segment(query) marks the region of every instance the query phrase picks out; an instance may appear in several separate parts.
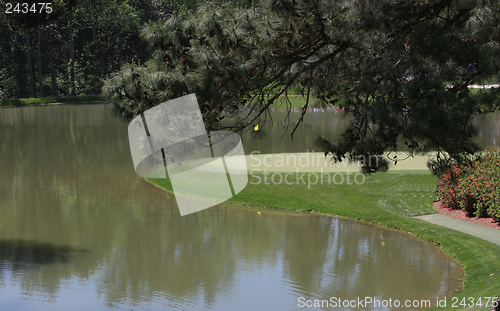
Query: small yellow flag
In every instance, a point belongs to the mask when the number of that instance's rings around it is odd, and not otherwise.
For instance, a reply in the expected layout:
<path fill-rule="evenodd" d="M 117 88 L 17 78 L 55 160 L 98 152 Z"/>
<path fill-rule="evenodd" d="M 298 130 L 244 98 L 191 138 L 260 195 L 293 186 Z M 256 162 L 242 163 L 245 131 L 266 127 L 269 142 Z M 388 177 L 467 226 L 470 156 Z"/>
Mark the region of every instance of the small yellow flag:
<path fill-rule="evenodd" d="M 254 131 L 257 131 L 255 132 L 259 131 L 259 125 L 258 124 L 254 127 Z"/>

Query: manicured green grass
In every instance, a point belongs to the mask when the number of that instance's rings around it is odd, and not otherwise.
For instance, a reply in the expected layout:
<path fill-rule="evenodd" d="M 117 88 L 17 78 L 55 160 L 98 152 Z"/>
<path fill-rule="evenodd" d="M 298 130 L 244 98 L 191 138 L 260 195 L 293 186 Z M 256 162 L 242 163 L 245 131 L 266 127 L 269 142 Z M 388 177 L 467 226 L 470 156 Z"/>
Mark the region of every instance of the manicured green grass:
<path fill-rule="evenodd" d="M 306 103 L 306 97 L 304 96 L 299 95 L 297 96 L 288 96 L 288 100 L 290 101 L 291 108 L 294 109 L 301 109 Z M 288 107 L 286 101 L 285 97 L 282 97 L 277 100 L 275 107 L 279 109 L 283 109 L 283 110 Z M 310 107 L 314 107 L 318 104 L 316 104 L 316 100 L 315 98 L 311 96 L 309 100 L 309 105 Z"/>
<path fill-rule="evenodd" d="M 314 185 L 307 185 L 310 177 L 311 183 L 315 180 L 313 175 L 290 173 L 287 178 L 288 184 L 278 182 L 287 173 L 274 173 L 265 179 L 263 174 L 249 174 L 249 182 L 246 188 L 226 203 L 274 208 L 295 211 L 304 211 L 342 217 L 375 223 L 404 231 L 419 238 L 439 244 L 443 251 L 459 261 L 464 267 L 466 274 L 464 281 L 464 290 L 455 296 L 459 299 L 472 297 L 476 300 L 480 297 L 500 296 L 500 246 L 496 245 L 468 235 L 415 219 L 412 217 L 436 212 L 431 208 L 437 183 L 437 177 L 421 171 L 393 171 L 389 173 L 379 173 L 365 176 L 365 181 L 361 183 L 362 178 L 358 175 L 357 180 L 359 184 L 347 185 L 347 175 L 343 173 L 345 183 L 336 185 L 332 180 L 334 174 L 330 173 L 330 182 L 327 181 L 327 174 L 323 175 L 323 183 L 319 182 Z M 450 299 L 448 299 L 448 308 L 433 308 L 437 310 L 491 310 L 492 306 L 480 308 L 478 306 L 470 307 L 452 308 Z M 170 182 L 166 179 L 148 180 L 161 188 L 171 190 Z M 340 173 L 336 173 L 336 182 L 340 183 Z M 350 181 L 353 182 L 354 173 L 350 173 Z"/>
<path fill-rule="evenodd" d="M 65 97 L 58 97 L 36 98 L 24 99 L 8 100 L 4 100 L 0 101 L 0 106 L 11 106 L 32 105 L 54 103 L 67 103 L 86 102 L 101 101 L 105 100 L 105 96 L 101 95 L 94 95 L 92 96 L 87 96 Z"/>

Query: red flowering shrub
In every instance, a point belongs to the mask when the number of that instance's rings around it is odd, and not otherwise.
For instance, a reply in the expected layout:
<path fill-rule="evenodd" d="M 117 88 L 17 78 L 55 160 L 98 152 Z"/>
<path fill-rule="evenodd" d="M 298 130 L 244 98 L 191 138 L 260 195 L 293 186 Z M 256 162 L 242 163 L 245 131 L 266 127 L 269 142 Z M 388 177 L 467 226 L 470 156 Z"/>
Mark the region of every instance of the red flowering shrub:
<path fill-rule="evenodd" d="M 486 217 L 493 217 L 496 221 L 500 221 L 500 149 L 494 148 L 490 148 L 482 154 L 465 165 L 455 166 L 440 176 L 437 189 L 437 194 L 440 199 L 443 206 L 449 208 L 465 210 L 469 216 Z"/>

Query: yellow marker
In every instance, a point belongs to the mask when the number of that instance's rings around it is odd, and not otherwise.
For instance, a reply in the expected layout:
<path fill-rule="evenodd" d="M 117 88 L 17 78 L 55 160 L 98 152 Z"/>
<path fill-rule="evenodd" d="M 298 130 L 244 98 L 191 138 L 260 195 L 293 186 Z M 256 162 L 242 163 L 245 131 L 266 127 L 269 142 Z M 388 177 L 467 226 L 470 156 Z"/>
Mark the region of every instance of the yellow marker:
<path fill-rule="evenodd" d="M 261 212 L 257 212 L 258 215 L 261 215 Z"/>
<path fill-rule="evenodd" d="M 257 131 L 255 132 L 259 131 L 259 125 L 258 124 L 254 127 L 254 131 Z"/>

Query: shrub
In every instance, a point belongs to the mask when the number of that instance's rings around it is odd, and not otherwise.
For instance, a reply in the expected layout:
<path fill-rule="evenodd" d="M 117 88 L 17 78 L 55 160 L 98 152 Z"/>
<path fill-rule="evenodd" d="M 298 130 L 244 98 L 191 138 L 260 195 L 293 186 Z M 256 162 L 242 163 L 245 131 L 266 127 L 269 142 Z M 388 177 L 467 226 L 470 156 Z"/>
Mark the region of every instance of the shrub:
<path fill-rule="evenodd" d="M 500 149 L 494 148 L 490 148 L 477 157 L 462 165 L 455 165 L 449 170 L 440 176 L 437 189 L 437 194 L 440 199 L 443 206 L 449 208 L 465 210 L 469 216 L 486 217 L 493 217 L 496 221 L 500 221 Z"/>

